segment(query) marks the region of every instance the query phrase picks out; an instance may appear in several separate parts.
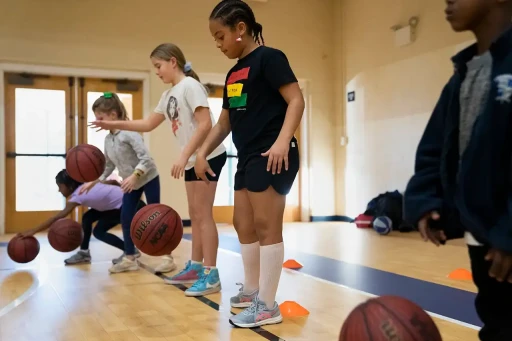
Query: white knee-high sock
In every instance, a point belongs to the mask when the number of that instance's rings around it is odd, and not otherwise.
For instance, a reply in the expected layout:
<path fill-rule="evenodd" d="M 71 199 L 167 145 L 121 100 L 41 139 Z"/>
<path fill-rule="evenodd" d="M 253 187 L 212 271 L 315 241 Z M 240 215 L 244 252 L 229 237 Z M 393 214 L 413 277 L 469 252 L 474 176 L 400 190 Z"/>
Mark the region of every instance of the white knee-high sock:
<path fill-rule="evenodd" d="M 272 309 L 273 308 L 280 279 L 284 257 L 284 245 L 281 241 L 281 243 L 271 245 L 261 246 L 260 251 L 260 272 L 261 274 L 259 284 L 260 288 L 259 295 L 259 299 L 265 303 L 268 309 Z"/>
<path fill-rule="evenodd" d="M 259 288 L 260 266 L 260 245 L 258 240 L 257 242 L 249 244 L 241 244 L 241 253 L 243 261 L 244 267 L 245 278 L 244 283 L 244 293 L 248 294 L 252 293 Z"/>

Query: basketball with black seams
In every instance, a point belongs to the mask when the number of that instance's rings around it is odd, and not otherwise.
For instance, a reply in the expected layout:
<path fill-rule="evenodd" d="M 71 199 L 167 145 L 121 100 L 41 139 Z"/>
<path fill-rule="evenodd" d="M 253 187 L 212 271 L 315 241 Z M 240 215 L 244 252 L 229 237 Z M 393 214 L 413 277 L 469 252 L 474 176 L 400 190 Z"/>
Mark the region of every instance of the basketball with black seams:
<path fill-rule="evenodd" d="M 97 180 L 102 174 L 105 168 L 106 162 L 105 154 L 98 148 L 89 144 L 80 144 L 70 149 L 66 155 L 66 170 L 70 177 L 79 182 L 85 183 Z"/>
<path fill-rule="evenodd" d="M 56 250 L 62 252 L 69 252 L 74 250 L 80 246 L 82 242 L 84 236 L 82 226 L 77 222 L 72 219 L 67 218 L 63 218 L 58 220 L 54 223 L 51 226 L 48 233 L 48 239 L 51 246 Z"/>
<path fill-rule="evenodd" d="M 370 299 L 354 308 L 343 323 L 339 337 L 339 341 L 443 341 L 440 332 L 432 318 L 418 305 L 404 298 L 396 296 L 383 296 Z"/>
<path fill-rule="evenodd" d="M 18 263 L 28 263 L 34 260 L 38 255 L 40 250 L 40 246 L 39 242 L 35 237 L 31 236 L 26 237 L 14 236 L 9 242 L 7 248 L 7 252 L 9 257 L 14 261 Z"/>
<path fill-rule="evenodd" d="M 130 233 L 134 245 L 142 252 L 148 255 L 157 256 L 168 255 L 177 248 L 180 243 L 183 236 L 183 225 L 182 220 L 178 213 L 172 208 L 163 204 L 151 204 L 144 207 L 137 212 L 132 221 Z"/>

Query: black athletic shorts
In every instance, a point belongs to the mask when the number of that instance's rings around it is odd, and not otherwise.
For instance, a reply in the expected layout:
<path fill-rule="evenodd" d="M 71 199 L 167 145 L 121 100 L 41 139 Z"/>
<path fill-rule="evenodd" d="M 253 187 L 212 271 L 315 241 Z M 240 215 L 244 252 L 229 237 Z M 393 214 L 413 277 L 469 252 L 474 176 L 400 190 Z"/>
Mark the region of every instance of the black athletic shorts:
<path fill-rule="evenodd" d="M 282 195 L 287 195 L 291 189 L 299 169 L 300 162 L 299 155 L 298 144 L 295 136 L 290 142 L 288 158 L 288 170 L 286 171 L 283 164 L 281 169 L 281 173 L 273 175 L 271 170 L 267 172 L 268 157 L 262 157 L 260 152 L 247 155 L 239 155 L 237 170 L 235 175 L 234 186 L 235 191 L 237 190 L 246 189 L 251 192 L 261 192 L 266 190 L 269 186 L 273 187 L 275 191 Z"/>
<path fill-rule="evenodd" d="M 209 173 L 205 173 L 208 180 L 213 182 L 217 182 L 220 176 L 222 169 L 226 162 L 227 157 L 227 153 L 225 152 L 209 160 L 208 161 L 209 165 L 212 170 L 216 175 L 216 177 L 212 177 Z M 190 169 L 185 171 L 185 175 L 184 177 L 186 182 L 191 181 L 203 181 L 196 176 L 194 167 Z"/>

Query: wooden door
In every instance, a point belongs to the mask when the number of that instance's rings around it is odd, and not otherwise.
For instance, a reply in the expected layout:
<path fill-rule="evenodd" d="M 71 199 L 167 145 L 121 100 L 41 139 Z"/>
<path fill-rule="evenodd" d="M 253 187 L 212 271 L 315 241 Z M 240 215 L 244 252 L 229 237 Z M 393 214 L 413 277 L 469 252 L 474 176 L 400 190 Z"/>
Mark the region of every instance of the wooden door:
<path fill-rule="evenodd" d="M 88 128 L 88 122 L 95 120 L 91 108 L 94 101 L 105 92 L 114 92 L 118 94 L 125 105 L 130 119 L 139 119 L 143 117 L 142 92 L 142 82 L 138 81 L 64 77 L 41 75 L 6 73 L 5 78 L 5 120 L 6 166 L 5 175 L 6 179 L 6 233 L 15 233 L 31 229 L 61 211 L 65 206 L 65 199 L 58 191 L 55 181 L 56 174 L 65 167 L 65 158 L 67 150 L 78 144 L 87 143 L 95 145 L 102 150 L 104 149 L 104 138 L 107 132 L 96 132 Z M 79 221 L 86 208 L 79 207 L 71 217 Z"/>
<path fill-rule="evenodd" d="M 65 154 L 72 144 L 74 120 L 73 110 L 74 100 L 74 78 L 9 73 L 5 74 L 5 127 L 6 161 L 5 179 L 6 187 L 6 233 L 14 233 L 33 228 L 65 207 L 65 199 L 58 191 L 55 181 L 56 174 L 65 167 Z"/>

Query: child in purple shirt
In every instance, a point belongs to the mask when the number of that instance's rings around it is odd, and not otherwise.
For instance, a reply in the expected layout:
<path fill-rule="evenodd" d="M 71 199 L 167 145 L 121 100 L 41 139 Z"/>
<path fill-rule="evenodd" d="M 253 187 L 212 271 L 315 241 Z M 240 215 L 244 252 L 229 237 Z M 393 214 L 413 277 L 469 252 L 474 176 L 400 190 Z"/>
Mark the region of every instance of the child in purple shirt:
<path fill-rule="evenodd" d="M 124 242 L 117 236 L 108 232 L 112 228 L 120 224 L 120 217 L 123 193 L 116 180 L 112 180 L 99 183 L 87 192 L 80 193 L 80 188 L 84 185 L 72 179 L 64 169 L 56 175 L 56 182 L 60 192 L 64 197 L 68 198 L 65 208 L 54 216 L 33 229 L 21 234 L 23 236 L 30 236 L 47 229 L 57 220 L 68 217 L 77 206 L 84 206 L 90 208 L 82 215 L 82 225 L 84 233 L 84 237 L 79 251 L 71 257 L 65 260 L 66 264 L 90 263 L 91 259 L 89 248 L 90 237 L 92 233 L 98 239 L 112 246 L 124 251 Z M 139 209 L 146 204 L 139 202 Z M 93 231 L 93 225 L 96 221 L 97 223 Z"/>

